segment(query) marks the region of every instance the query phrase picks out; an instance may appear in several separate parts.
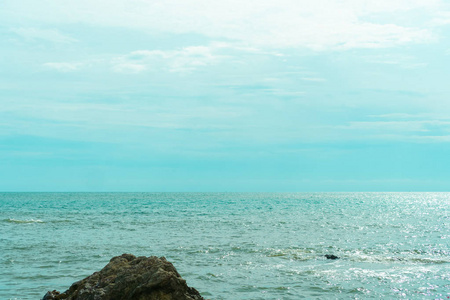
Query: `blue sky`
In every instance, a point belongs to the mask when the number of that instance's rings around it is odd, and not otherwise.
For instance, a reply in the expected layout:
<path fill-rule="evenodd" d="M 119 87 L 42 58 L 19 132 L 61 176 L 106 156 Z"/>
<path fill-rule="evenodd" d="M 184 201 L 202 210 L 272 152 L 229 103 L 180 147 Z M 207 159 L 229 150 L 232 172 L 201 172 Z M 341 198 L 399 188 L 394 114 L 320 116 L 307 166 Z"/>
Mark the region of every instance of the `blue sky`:
<path fill-rule="evenodd" d="M 227 1 L 172 0 L 168 1 L 124 0 L 57 1 L 3 0 L 0 11 L 0 189 L 4 191 L 448 191 L 450 184 L 450 36 L 450 4 L 437 0 L 343 0 L 331 0 Z"/>

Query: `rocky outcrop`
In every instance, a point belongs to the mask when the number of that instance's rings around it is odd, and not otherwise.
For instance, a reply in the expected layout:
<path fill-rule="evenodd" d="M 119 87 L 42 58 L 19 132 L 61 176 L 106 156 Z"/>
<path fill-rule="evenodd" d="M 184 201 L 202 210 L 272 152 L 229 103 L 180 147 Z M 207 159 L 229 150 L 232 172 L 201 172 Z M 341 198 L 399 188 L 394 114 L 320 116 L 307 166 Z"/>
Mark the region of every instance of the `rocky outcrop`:
<path fill-rule="evenodd" d="M 159 258 L 154 256 L 148 257 L 139 257 L 129 254 L 125 254 L 113 258 L 101 271 L 96 272 L 84 279 L 73 284 L 68 290 L 63 293 L 56 291 L 48 292 L 42 300 L 57 300 L 61 299 L 74 300 L 174 300 L 205 300 L 201 296 L 198 291 L 193 288 L 188 287 L 185 280 L 181 277 L 173 265 L 163 257 Z"/>

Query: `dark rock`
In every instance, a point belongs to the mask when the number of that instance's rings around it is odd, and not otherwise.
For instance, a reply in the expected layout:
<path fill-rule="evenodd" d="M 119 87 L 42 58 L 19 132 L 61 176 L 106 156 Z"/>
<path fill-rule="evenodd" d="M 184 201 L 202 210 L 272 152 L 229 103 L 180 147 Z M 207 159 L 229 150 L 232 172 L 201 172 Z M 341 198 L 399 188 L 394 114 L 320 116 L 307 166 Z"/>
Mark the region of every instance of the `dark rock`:
<path fill-rule="evenodd" d="M 339 259 L 339 257 L 334 255 L 327 254 L 324 256 L 328 259 L 334 260 Z"/>
<path fill-rule="evenodd" d="M 101 271 L 96 272 L 82 280 L 74 283 L 68 290 L 63 293 L 57 291 L 47 292 L 42 300 L 58 300 L 62 299 L 73 300 L 185 300 L 204 300 L 196 289 L 187 286 L 186 282 L 179 274 L 173 265 L 163 257 L 159 258 L 154 256 L 148 257 L 139 257 L 129 254 L 125 254 L 113 258 Z"/>
<path fill-rule="evenodd" d="M 55 298 L 61 294 L 58 291 L 54 290 L 52 291 L 48 291 L 44 296 L 42 300 L 52 300 L 57 299 L 59 298 Z"/>

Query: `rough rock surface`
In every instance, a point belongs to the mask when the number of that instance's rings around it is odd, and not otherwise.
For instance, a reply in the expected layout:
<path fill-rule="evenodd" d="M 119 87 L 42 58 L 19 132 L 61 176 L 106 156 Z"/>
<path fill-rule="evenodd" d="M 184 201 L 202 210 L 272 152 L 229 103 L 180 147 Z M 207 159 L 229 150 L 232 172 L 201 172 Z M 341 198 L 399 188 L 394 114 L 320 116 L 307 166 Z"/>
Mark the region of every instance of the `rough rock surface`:
<path fill-rule="evenodd" d="M 181 278 L 174 266 L 163 257 L 159 258 L 154 256 L 148 257 L 137 257 L 131 254 L 123 254 L 123 255 L 112 258 L 108 264 L 100 271 L 93 274 L 80 281 L 73 283 L 71 287 L 63 293 L 56 291 L 49 292 L 44 296 L 42 300 L 57 300 L 61 299 L 74 300 L 123 300 L 127 299 L 140 300 L 205 300 L 201 296 L 198 291 L 193 288 L 188 287 L 185 280 Z"/>

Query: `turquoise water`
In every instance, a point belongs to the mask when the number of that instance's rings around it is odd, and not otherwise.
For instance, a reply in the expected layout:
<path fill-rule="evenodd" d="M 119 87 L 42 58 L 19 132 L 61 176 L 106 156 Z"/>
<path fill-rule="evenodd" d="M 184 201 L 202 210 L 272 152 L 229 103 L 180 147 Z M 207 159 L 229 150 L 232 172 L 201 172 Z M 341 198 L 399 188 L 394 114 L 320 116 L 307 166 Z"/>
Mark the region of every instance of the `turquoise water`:
<path fill-rule="evenodd" d="M 442 299 L 450 298 L 450 193 L 204 193 L 1 193 L 0 201 L 0 299 L 40 299 L 47 290 L 66 290 L 73 282 L 83 278 L 102 268 L 111 257 L 125 253 L 149 256 L 164 256 L 172 262 L 190 286 L 197 288 L 205 298 L 220 299 Z M 340 260 L 326 260 L 324 254 L 336 254 Z"/>

